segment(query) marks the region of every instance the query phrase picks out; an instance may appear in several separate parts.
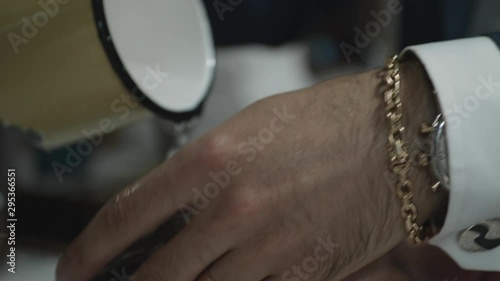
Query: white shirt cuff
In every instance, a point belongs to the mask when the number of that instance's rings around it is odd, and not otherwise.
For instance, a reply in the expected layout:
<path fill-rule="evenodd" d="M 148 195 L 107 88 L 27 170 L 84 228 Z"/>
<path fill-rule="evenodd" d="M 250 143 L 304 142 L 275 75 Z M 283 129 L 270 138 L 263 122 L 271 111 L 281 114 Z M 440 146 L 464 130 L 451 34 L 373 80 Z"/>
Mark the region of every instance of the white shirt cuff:
<path fill-rule="evenodd" d="M 500 271 L 500 244 L 492 249 L 473 252 L 466 250 L 460 246 L 459 241 L 462 233 L 471 227 L 489 221 L 489 231 L 486 235 L 475 232 L 470 232 L 472 244 L 477 236 L 490 240 L 500 239 L 500 51 L 491 39 L 484 37 L 478 37 L 409 47 L 402 53 L 413 52 L 424 66 L 437 93 L 438 102 L 446 121 L 446 137 L 448 150 L 449 172 L 451 187 L 448 215 L 441 233 L 431 240 L 431 243 L 443 249 L 463 268 L 473 270 Z M 493 228 L 490 223 L 497 224 Z"/>

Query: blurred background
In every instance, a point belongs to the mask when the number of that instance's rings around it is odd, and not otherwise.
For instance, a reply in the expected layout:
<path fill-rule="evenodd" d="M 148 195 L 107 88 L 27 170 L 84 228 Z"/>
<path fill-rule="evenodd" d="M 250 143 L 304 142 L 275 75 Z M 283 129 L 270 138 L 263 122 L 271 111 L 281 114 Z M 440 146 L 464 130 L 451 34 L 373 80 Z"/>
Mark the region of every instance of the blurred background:
<path fill-rule="evenodd" d="M 500 30 L 499 16 L 500 2 L 492 0 L 429 0 L 401 1 L 397 13 L 390 13 L 390 18 L 383 18 L 383 11 L 389 11 L 394 3 L 390 0 L 256 0 L 227 1 L 203 0 L 210 24 L 216 51 L 215 77 L 200 115 L 189 123 L 177 124 L 171 120 L 158 117 L 144 108 L 145 114 L 117 130 L 103 136 L 101 144 L 94 147 L 89 155 L 76 155 L 74 159 L 79 164 L 59 177 L 54 169 L 53 162 L 65 163 L 70 152 L 78 150 L 77 142 L 67 143 L 49 149 L 35 145 L 38 137 L 35 133 L 5 123 L 0 129 L 0 165 L 2 172 L 12 167 L 17 169 L 16 209 L 19 220 L 16 227 L 17 243 L 17 275 L 8 274 L 5 262 L 0 263 L 0 280 L 54 280 L 54 269 L 60 252 L 85 226 L 104 202 L 123 187 L 150 171 L 180 146 L 201 135 L 253 102 L 266 96 L 309 86 L 325 79 L 381 66 L 385 57 L 409 45 L 466 37 Z M 6 188 L 0 189 L 0 226 L 6 221 Z M 3 226 L 0 230 L 0 248 L 5 251 L 7 231 Z M 65 115 L 53 112 L 57 118 L 64 119 Z M 10 94 L 0 91 L 2 97 Z"/>

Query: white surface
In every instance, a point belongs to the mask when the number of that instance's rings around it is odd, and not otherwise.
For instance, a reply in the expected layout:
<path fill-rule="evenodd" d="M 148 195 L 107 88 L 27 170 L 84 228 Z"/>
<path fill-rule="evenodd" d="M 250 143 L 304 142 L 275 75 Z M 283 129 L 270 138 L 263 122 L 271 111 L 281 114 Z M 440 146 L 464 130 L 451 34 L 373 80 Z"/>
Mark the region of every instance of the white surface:
<path fill-rule="evenodd" d="M 104 0 L 104 9 L 111 36 L 117 51 L 125 67 L 134 81 L 146 96 L 164 109 L 175 112 L 189 111 L 197 107 L 206 94 L 212 80 L 215 63 L 215 59 L 211 32 L 202 2 L 197 0 Z M 155 79 L 150 72 L 158 68 L 160 72 L 168 73 L 168 77 L 160 79 Z"/>
<path fill-rule="evenodd" d="M 498 147 L 500 134 L 500 128 L 498 121 L 500 106 L 500 87 L 492 85 L 494 90 L 487 99 L 477 99 L 478 93 L 485 96 L 488 91 L 486 86 L 480 82 L 480 76 L 489 81 L 490 76 L 495 83 L 500 83 L 500 52 L 491 39 L 484 37 L 465 39 L 410 47 L 409 50 L 417 54 L 424 65 L 437 92 L 440 105 L 447 123 L 446 130 L 450 169 L 451 191 L 447 218 L 443 230 L 431 242 L 444 250 L 464 268 L 480 270 L 489 270 L 500 271 L 500 247 L 492 250 L 479 253 L 466 252 L 460 248 L 457 238 L 461 231 L 486 220 L 500 218 L 500 173 L 500 151 Z M 472 107 L 470 101 L 475 98 L 479 103 Z M 458 113 L 457 106 L 461 106 L 466 113 Z M 457 125 L 459 116 L 464 116 L 461 120 L 461 124 Z"/>

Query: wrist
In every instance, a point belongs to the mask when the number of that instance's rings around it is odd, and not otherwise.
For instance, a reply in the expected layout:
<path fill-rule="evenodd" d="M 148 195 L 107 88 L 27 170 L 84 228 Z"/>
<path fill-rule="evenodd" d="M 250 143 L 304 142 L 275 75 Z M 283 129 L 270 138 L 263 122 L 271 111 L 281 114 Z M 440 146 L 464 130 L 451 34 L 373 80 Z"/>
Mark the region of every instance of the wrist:
<path fill-rule="evenodd" d="M 393 247 L 406 238 L 408 234 L 405 229 L 405 222 L 401 215 L 401 202 L 396 193 L 394 178 L 389 171 L 388 146 L 388 127 L 382 90 L 381 86 L 383 79 L 381 71 L 377 70 L 329 80 L 315 86 L 307 90 L 308 95 L 312 95 L 316 107 L 324 109 L 321 114 L 339 122 L 334 122 L 328 126 L 336 126 L 342 138 L 332 138 L 332 146 L 344 146 L 339 141 L 349 141 L 351 146 L 356 145 L 350 155 L 353 159 L 357 159 L 358 167 L 363 173 L 365 181 L 370 183 L 366 188 L 366 192 L 371 195 L 370 200 L 376 204 L 381 211 L 386 209 L 387 213 L 380 213 L 373 217 L 378 225 L 386 225 L 392 229 L 387 234 Z M 403 119 L 406 132 L 405 136 L 409 144 L 414 144 L 418 137 L 418 133 L 421 123 L 428 120 L 433 120 L 435 116 L 434 103 L 431 83 L 427 79 L 425 71 L 416 59 L 401 63 L 401 98 L 403 106 Z M 428 167 L 420 167 L 412 164 L 409 175 L 415 190 L 413 201 L 418 210 L 417 223 L 421 225 L 436 213 L 446 209 L 446 195 L 433 193 L 430 187 L 433 177 Z M 417 154 L 416 147 L 412 146 L 413 154 Z"/>
<path fill-rule="evenodd" d="M 406 129 L 406 136 L 407 140 L 410 145 L 410 155 L 412 163 L 409 175 L 415 189 L 415 193 L 414 202 L 418 209 L 417 223 L 421 225 L 438 214 L 446 212 L 448 195 L 446 192 L 433 192 L 431 186 L 435 179 L 429 167 L 422 167 L 416 164 L 415 157 L 420 152 L 421 142 L 419 135 L 420 124 L 425 121 L 432 122 L 437 116 L 438 108 L 433 91 L 433 87 L 422 64 L 416 59 L 411 58 L 401 64 L 401 98 L 403 105 L 403 122 Z"/>
<path fill-rule="evenodd" d="M 437 115 L 437 105 L 434 97 L 433 88 L 422 65 L 415 59 L 410 59 L 400 64 L 400 95 L 402 110 L 402 125 L 404 129 L 404 135 L 403 140 L 408 143 L 407 151 L 409 155 L 409 170 L 406 176 L 411 181 L 413 188 L 413 195 L 410 200 L 416 208 L 416 218 L 413 222 L 421 226 L 433 218 L 446 212 L 448 195 L 446 192 L 433 192 L 431 187 L 435 179 L 429 167 L 420 167 L 415 160 L 420 151 L 422 140 L 419 134 L 420 126 L 423 122 L 434 120 Z M 373 120 L 365 120 L 379 136 L 372 149 L 378 150 L 377 164 L 372 164 L 375 175 L 382 175 L 385 179 L 387 188 L 378 188 L 375 192 L 385 196 L 379 196 L 379 203 L 382 207 L 388 203 L 390 211 L 384 222 L 393 228 L 391 235 L 392 239 L 396 242 L 403 240 L 410 235 L 406 228 L 407 222 L 402 215 L 402 200 L 397 196 L 399 178 L 391 171 L 389 161 L 388 139 L 390 126 L 387 121 L 387 111 L 383 92 L 386 87 L 383 82 L 385 70 L 380 70 L 376 72 L 369 72 L 367 81 L 375 90 L 367 95 L 366 99 L 379 105 L 373 108 Z"/>

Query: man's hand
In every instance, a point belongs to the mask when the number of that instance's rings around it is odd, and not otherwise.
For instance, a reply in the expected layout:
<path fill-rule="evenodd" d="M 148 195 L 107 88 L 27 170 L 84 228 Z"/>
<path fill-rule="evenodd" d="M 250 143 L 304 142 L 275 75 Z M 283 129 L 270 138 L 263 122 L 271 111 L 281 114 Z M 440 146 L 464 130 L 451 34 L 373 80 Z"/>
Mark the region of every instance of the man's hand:
<path fill-rule="evenodd" d="M 146 281 L 172 280 L 253 281 L 268 280 L 299 281 L 341 280 L 384 255 L 405 239 L 406 235 L 400 213 L 400 205 L 388 175 L 387 141 L 388 129 L 385 120 L 379 72 L 370 72 L 331 80 L 307 89 L 271 97 L 257 102 L 182 150 L 151 173 L 110 200 L 69 248 L 60 262 L 57 273 L 58 281 L 88 281 L 133 242 L 153 230 L 177 212 L 194 213 L 186 227 L 146 262 L 135 274 L 135 280 Z M 414 138 L 419 123 L 430 116 L 430 90 L 422 70 L 414 63 L 406 63 L 402 70 L 402 92 L 409 138 Z M 420 169 L 411 175 L 417 189 L 415 200 L 419 210 L 419 222 L 425 221 L 435 210 L 443 205 L 443 197 L 432 194 L 428 187 L 429 175 Z"/>

